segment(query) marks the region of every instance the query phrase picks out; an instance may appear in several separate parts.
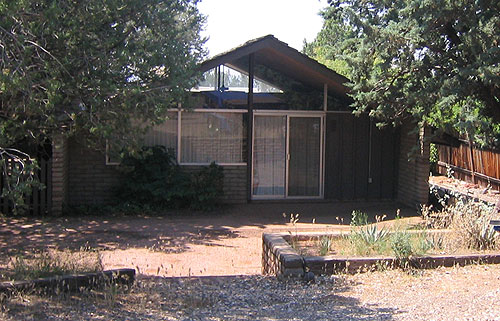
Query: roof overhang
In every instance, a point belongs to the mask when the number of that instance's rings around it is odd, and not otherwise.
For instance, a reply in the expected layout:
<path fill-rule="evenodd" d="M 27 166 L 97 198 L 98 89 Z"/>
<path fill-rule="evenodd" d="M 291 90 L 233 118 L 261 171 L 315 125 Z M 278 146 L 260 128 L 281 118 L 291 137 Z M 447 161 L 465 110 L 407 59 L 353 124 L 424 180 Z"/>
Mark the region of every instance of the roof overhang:
<path fill-rule="evenodd" d="M 326 83 L 329 93 L 344 97 L 348 94 L 349 88 L 345 85 L 349 80 L 322 64 L 291 47 L 271 35 L 249 41 L 242 45 L 227 52 L 218 55 L 201 63 L 199 68 L 202 73 L 221 65 L 225 65 L 248 75 L 249 69 L 248 58 L 250 54 L 254 54 L 254 62 L 256 66 L 260 65 L 280 73 L 305 85 L 322 91 Z M 272 83 L 271 79 L 267 79 L 264 73 L 259 74 L 259 68 L 254 70 L 256 78 Z"/>

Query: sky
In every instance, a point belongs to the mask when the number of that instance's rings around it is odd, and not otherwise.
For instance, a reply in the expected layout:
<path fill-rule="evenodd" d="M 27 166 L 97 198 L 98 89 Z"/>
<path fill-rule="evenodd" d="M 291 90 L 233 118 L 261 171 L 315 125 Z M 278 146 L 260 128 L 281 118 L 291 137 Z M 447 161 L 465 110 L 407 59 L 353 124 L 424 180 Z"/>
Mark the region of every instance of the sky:
<path fill-rule="evenodd" d="M 322 19 L 318 14 L 321 9 L 327 6 L 327 0 L 202 0 L 198 5 L 199 11 L 208 18 L 202 36 L 209 37 L 206 47 L 208 48 L 210 57 L 234 48 L 250 40 L 270 34 L 298 50 L 302 50 L 303 40 L 312 41 L 320 30 L 322 26 Z"/>

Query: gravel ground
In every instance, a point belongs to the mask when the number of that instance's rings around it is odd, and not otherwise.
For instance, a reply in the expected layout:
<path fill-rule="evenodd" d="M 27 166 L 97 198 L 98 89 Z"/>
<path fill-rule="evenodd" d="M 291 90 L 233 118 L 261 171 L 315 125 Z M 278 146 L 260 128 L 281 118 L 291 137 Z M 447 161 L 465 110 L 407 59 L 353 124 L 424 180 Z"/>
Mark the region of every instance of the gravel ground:
<path fill-rule="evenodd" d="M 407 272 L 392 270 L 353 275 L 338 275 L 330 277 L 317 277 L 315 284 L 305 284 L 301 281 L 291 280 L 278 280 L 273 277 L 253 276 L 186 278 L 140 277 L 134 287 L 127 293 L 107 290 L 101 293 L 89 293 L 70 296 L 66 295 L 47 297 L 20 295 L 3 302 L 0 319 L 11 320 L 500 320 L 500 266 L 490 265 L 474 265 L 466 267 Z"/>

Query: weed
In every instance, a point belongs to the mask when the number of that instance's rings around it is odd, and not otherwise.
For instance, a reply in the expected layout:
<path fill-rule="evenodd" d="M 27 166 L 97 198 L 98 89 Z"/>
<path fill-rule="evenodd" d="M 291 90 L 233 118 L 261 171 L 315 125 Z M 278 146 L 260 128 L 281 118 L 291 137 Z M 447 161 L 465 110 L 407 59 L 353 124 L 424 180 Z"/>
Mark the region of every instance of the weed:
<path fill-rule="evenodd" d="M 57 275 L 102 271 L 103 269 L 100 253 L 96 251 L 81 250 L 73 252 L 69 251 L 64 251 L 50 250 L 34 254 L 29 257 L 18 255 L 11 260 L 13 272 L 13 279 L 18 280 L 28 280 Z"/>
<path fill-rule="evenodd" d="M 299 220 L 299 214 L 295 214 L 291 213 L 290 216 L 289 223 L 292 224 L 292 225 L 294 229 L 294 236 L 290 230 L 287 232 L 290 234 L 291 238 L 291 244 L 292 248 L 297 249 L 298 247 L 297 241 L 298 237 L 298 229 L 297 224 Z M 282 213 L 283 217 L 285 218 L 287 217 L 286 213 Z"/>
<path fill-rule="evenodd" d="M 465 248 L 480 250 L 486 250 L 495 248 L 497 241 L 497 237 L 492 227 L 488 224 L 493 215 L 493 212 L 489 206 L 478 202 L 470 201 L 459 201 L 448 209 L 448 210 L 452 212 L 452 220 L 450 227 L 455 230 L 459 240 Z"/>
<path fill-rule="evenodd" d="M 330 251 L 332 244 L 332 240 L 331 238 L 327 236 L 323 236 L 319 241 L 319 252 L 320 256 L 322 256 L 327 255 Z"/>
<path fill-rule="evenodd" d="M 363 226 L 368 224 L 368 217 L 367 213 L 357 210 L 353 210 L 351 214 L 351 221 L 350 225 L 353 226 Z"/>
<path fill-rule="evenodd" d="M 414 254 L 414 250 L 412 246 L 411 237 L 410 233 L 406 231 L 395 231 L 391 236 L 391 248 L 397 260 L 403 262 L 408 261 L 409 258 Z"/>

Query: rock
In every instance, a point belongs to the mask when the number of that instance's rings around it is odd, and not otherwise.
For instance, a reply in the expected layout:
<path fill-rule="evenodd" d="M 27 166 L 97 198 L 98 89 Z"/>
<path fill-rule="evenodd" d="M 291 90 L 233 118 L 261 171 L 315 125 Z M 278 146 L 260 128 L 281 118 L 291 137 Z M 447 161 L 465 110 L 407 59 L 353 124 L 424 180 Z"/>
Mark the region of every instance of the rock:
<path fill-rule="evenodd" d="M 315 283 L 315 276 L 313 272 L 309 271 L 307 273 L 306 271 L 303 278 L 306 283 Z"/>

